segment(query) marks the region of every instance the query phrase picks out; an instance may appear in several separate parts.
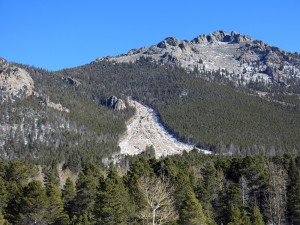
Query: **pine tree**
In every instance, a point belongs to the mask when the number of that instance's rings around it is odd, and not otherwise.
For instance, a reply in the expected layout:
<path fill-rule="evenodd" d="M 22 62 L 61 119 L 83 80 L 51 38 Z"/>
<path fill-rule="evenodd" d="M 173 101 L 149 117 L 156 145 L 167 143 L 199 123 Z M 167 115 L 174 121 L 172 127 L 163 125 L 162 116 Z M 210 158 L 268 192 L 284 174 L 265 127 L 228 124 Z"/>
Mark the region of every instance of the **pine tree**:
<path fill-rule="evenodd" d="M 7 205 L 8 199 L 8 193 L 5 180 L 1 177 L 0 178 L 0 211 L 4 209 Z"/>
<path fill-rule="evenodd" d="M 263 217 L 260 211 L 258 206 L 256 204 L 253 208 L 252 219 L 252 224 L 255 225 L 263 225 L 265 224 L 263 218 Z"/>
<path fill-rule="evenodd" d="M 242 209 L 244 210 L 241 210 L 241 218 L 243 222 L 241 225 L 252 225 L 250 219 L 250 218 L 246 210 Z"/>
<path fill-rule="evenodd" d="M 114 166 L 110 164 L 110 169 L 107 178 L 102 183 L 98 191 L 97 198 L 94 211 L 96 223 L 97 224 L 109 225 L 126 224 L 127 216 L 124 205 L 130 199 L 126 199 L 126 194 L 122 193 L 122 189 L 124 190 L 121 179 L 120 179 Z"/>
<path fill-rule="evenodd" d="M 240 210 L 239 207 L 236 206 L 231 204 L 230 206 L 229 204 L 228 221 L 227 225 L 242 225 L 243 223 L 242 215 Z"/>
<path fill-rule="evenodd" d="M 291 224 L 300 224 L 300 168 L 298 168 L 294 160 L 292 160 L 289 166 L 289 183 L 287 193 L 287 197 L 288 201 L 287 203 L 288 217 Z"/>
<path fill-rule="evenodd" d="M 43 224 L 47 222 L 46 216 L 48 203 L 45 189 L 40 181 L 36 181 L 34 180 L 29 183 L 24 189 L 23 195 L 19 204 L 21 208 L 20 207 L 20 211 L 18 214 L 17 224 L 23 225 L 26 224 Z"/>
<path fill-rule="evenodd" d="M 67 178 L 66 182 L 64 186 L 64 188 L 62 192 L 62 196 L 64 204 L 64 208 L 65 210 L 68 214 L 70 218 L 71 218 L 73 214 L 73 210 L 72 210 L 74 202 L 74 200 L 76 196 L 76 192 L 74 184 L 70 178 Z"/>
<path fill-rule="evenodd" d="M 54 184 L 50 183 L 49 185 L 48 183 L 47 189 L 46 191 L 49 203 L 47 207 L 47 216 L 48 222 L 49 224 L 62 225 L 67 224 L 68 218 L 65 212 L 64 213 L 63 202 L 61 197 L 61 193 L 60 191 Z"/>
<path fill-rule="evenodd" d="M 10 223 L 8 223 L 8 222 L 4 217 L 1 211 L 0 212 L 0 225 L 10 225 Z"/>
<path fill-rule="evenodd" d="M 101 177 L 101 173 L 97 167 L 93 165 L 90 165 L 80 173 L 77 181 L 76 188 L 76 196 L 74 204 L 74 212 L 78 217 L 86 213 L 88 216 L 89 220 L 92 220 L 93 216 L 93 211 L 95 203 L 96 196 L 99 183 L 99 177 Z"/>
<path fill-rule="evenodd" d="M 185 199 L 183 202 L 179 211 L 179 224 L 186 225 L 202 225 L 207 224 L 206 222 L 206 218 L 202 210 L 202 207 L 200 203 L 196 198 L 194 193 L 192 191 L 188 191 L 186 194 Z"/>

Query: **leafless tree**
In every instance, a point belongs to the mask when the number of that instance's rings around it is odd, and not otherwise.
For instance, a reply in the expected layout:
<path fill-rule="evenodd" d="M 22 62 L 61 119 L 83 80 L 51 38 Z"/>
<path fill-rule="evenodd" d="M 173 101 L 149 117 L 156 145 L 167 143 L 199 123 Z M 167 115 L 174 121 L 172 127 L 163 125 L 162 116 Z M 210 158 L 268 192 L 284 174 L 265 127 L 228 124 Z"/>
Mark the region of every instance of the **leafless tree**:
<path fill-rule="evenodd" d="M 170 183 L 165 177 L 159 178 L 151 176 L 144 176 L 139 179 L 138 183 L 139 189 L 143 196 L 146 204 L 144 208 L 140 210 L 139 216 L 149 224 L 156 225 L 160 225 L 168 221 L 176 219 L 177 214 L 175 210 L 174 197 L 173 198 L 174 187 Z"/>
<path fill-rule="evenodd" d="M 286 204 L 287 200 L 286 199 L 287 177 L 287 172 L 281 167 L 271 162 L 270 162 L 268 166 L 268 170 L 270 175 L 268 195 L 267 198 L 268 205 L 272 223 L 278 225 L 285 224 Z"/>

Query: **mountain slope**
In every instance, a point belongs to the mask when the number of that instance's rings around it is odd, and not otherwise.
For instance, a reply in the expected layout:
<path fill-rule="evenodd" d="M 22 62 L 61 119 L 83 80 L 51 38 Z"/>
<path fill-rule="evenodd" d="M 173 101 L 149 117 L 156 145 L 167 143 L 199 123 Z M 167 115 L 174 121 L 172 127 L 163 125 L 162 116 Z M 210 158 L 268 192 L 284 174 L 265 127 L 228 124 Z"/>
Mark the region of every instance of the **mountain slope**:
<path fill-rule="evenodd" d="M 250 37 L 233 33 L 229 35 L 220 31 L 207 35 L 202 35 L 190 42 L 168 38 L 157 45 L 133 51 L 125 55 L 100 59 L 89 64 L 59 71 L 51 72 L 29 66 L 7 62 L 1 59 L 0 84 L 1 88 L 0 123 L 0 158 L 8 160 L 23 159 L 41 164 L 56 165 L 60 162 L 76 170 L 88 162 L 102 163 L 102 159 L 120 151 L 118 144 L 126 131 L 126 122 L 134 115 L 135 110 L 127 104 L 127 108 L 122 111 L 112 110 L 102 103 L 111 95 L 124 100 L 129 96 L 136 101 L 154 109 L 157 114 L 159 122 L 164 125 L 165 129 L 178 139 L 190 145 L 218 152 L 227 153 L 248 154 L 255 153 L 274 154 L 278 152 L 299 151 L 300 116 L 299 83 L 299 55 L 285 52 L 258 41 L 253 41 Z M 263 83 L 249 81 L 252 75 L 262 73 L 266 78 Z M 13 87 L 8 86 L 6 80 L 18 77 L 18 83 Z M 259 87 L 268 89 L 265 93 L 253 91 Z M 157 149 L 163 153 L 162 146 L 157 145 Z M 245 82 L 249 86 L 252 90 L 244 87 Z M 228 66 L 228 68 L 216 69 L 222 66 Z M 262 84 L 268 80 L 269 84 Z M 247 68 L 242 68 L 247 64 Z"/>
<path fill-rule="evenodd" d="M 181 41 L 173 37 L 169 37 L 157 44 L 149 47 L 145 47 L 137 49 L 133 49 L 127 53 L 114 57 L 97 58 L 95 62 L 106 60 L 114 62 L 133 62 L 142 57 L 146 57 L 161 63 L 170 63 L 191 70 L 197 69 L 201 71 L 206 71 L 221 70 L 225 76 L 232 80 L 239 80 L 245 84 L 251 81 L 260 81 L 266 83 L 274 81 L 285 82 L 289 79 L 296 77 L 300 78 L 300 58 L 299 54 L 286 52 L 277 48 L 264 43 L 258 40 L 253 40 L 250 36 L 238 34 L 237 32 L 232 32 L 228 34 L 224 31 L 217 31 L 207 35 L 201 35 L 190 41 L 185 40 Z"/>
<path fill-rule="evenodd" d="M 249 152 L 292 151 L 300 146 L 298 136 L 300 125 L 299 107 L 300 103 L 298 96 L 288 96 L 280 94 L 268 94 L 263 97 L 254 92 L 242 87 L 236 87 L 202 79 L 196 71 L 187 73 L 184 69 L 168 64 L 161 65 L 153 62 L 149 59 L 142 58 L 133 63 L 116 63 L 104 61 L 62 71 L 60 72 L 66 76 L 74 75 L 83 85 L 87 82 L 94 95 L 100 98 L 106 93 L 121 96 L 131 96 L 138 101 L 154 108 L 157 112 L 164 126 L 176 136 L 188 143 L 204 148 L 226 152 Z M 218 76 L 216 71 L 212 76 Z"/>
<path fill-rule="evenodd" d="M 136 113 L 129 121 L 127 125 L 127 131 L 121 139 L 119 145 L 121 154 L 126 154 L 133 155 L 142 153 L 148 147 L 152 146 L 155 150 L 155 154 L 157 158 L 164 156 L 175 154 L 181 154 L 184 150 L 189 151 L 195 148 L 195 146 L 190 144 L 186 144 L 179 141 L 168 132 L 160 123 L 158 117 L 154 111 L 154 110 L 131 99 L 128 99 L 128 104 L 136 109 Z M 204 151 L 205 153 L 209 153 L 208 151 Z"/>

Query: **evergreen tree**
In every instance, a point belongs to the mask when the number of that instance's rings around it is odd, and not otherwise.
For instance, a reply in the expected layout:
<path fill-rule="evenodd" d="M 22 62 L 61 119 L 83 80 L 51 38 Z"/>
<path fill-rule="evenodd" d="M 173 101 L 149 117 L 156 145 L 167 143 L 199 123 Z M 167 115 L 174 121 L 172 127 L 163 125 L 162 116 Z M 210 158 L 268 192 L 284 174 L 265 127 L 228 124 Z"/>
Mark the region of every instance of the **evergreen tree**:
<path fill-rule="evenodd" d="M 239 207 L 236 206 L 231 204 L 230 206 L 229 204 L 228 215 L 228 221 L 227 225 L 242 225 L 243 223 L 242 215 L 240 210 Z"/>
<path fill-rule="evenodd" d="M 105 180 L 100 186 L 97 196 L 97 201 L 95 205 L 95 211 L 94 209 L 96 224 L 111 225 L 126 224 L 127 216 L 125 208 L 125 204 L 128 203 L 129 199 L 126 199 L 126 194 L 122 193 L 122 189 L 124 190 L 121 179 L 120 179 L 114 166 L 110 165 L 108 176 Z"/>
<path fill-rule="evenodd" d="M 242 204 L 242 192 L 238 184 L 233 182 L 229 182 L 229 184 L 226 191 L 226 198 L 227 204 L 235 205 L 237 206 L 241 206 Z"/>
<path fill-rule="evenodd" d="M 48 223 L 51 224 L 58 225 L 62 225 L 67 224 L 68 218 L 67 219 L 67 214 L 64 212 L 63 203 L 61 196 L 61 192 L 60 191 L 54 184 L 50 183 L 49 185 L 48 183 L 47 189 L 46 191 L 49 203 L 47 207 L 47 215 Z"/>
<path fill-rule="evenodd" d="M 88 216 L 89 220 L 92 220 L 93 216 L 93 211 L 95 203 L 96 196 L 99 183 L 99 178 L 101 174 L 100 170 L 94 165 L 90 165 L 82 171 L 79 175 L 76 186 L 76 196 L 74 204 L 74 212 L 78 217 L 86 213 Z"/>
<path fill-rule="evenodd" d="M 287 207 L 289 220 L 291 224 L 300 224 L 300 167 L 297 167 L 297 166 L 294 160 L 292 160 L 289 166 L 289 183 L 287 193 L 287 200 L 288 198 Z"/>
<path fill-rule="evenodd" d="M 8 199 L 8 193 L 5 180 L 1 177 L 0 178 L 0 211 L 4 209 L 7 205 Z"/>
<path fill-rule="evenodd" d="M 69 225 L 90 225 L 95 224 L 89 220 L 88 217 L 87 213 L 84 213 L 84 214 L 80 216 L 77 219 L 77 216 L 74 216 L 72 220 L 70 221 Z"/>
<path fill-rule="evenodd" d="M 252 219 L 252 224 L 255 225 L 265 225 L 262 214 L 261 213 L 258 206 L 256 204 L 253 208 Z"/>
<path fill-rule="evenodd" d="M 36 224 L 41 225 L 46 223 L 47 221 L 46 216 L 48 203 L 45 189 L 40 181 L 31 181 L 24 189 L 23 196 L 20 203 L 19 204 L 21 208 L 20 207 L 20 211 L 18 214 L 17 224 L 23 225 L 26 224 Z"/>
<path fill-rule="evenodd" d="M 179 224 L 186 225 L 203 225 L 207 224 L 206 222 L 206 218 L 202 210 L 202 207 L 200 203 L 196 198 L 194 193 L 192 191 L 188 191 L 186 194 L 185 200 L 183 202 L 179 211 Z"/>
<path fill-rule="evenodd" d="M 0 225 L 10 225 L 10 224 L 4 217 L 1 211 L 0 212 Z"/>
<path fill-rule="evenodd" d="M 241 216 L 243 223 L 240 225 L 252 225 L 250 219 L 250 218 L 246 210 L 242 209 L 244 210 L 241 210 Z"/>
<path fill-rule="evenodd" d="M 62 196 L 64 204 L 64 208 L 67 213 L 69 216 L 71 218 L 73 214 L 73 210 L 72 209 L 74 202 L 74 200 L 76 196 L 76 192 L 74 184 L 70 178 L 67 178 L 66 182 L 64 186 L 64 188 L 62 192 Z"/>

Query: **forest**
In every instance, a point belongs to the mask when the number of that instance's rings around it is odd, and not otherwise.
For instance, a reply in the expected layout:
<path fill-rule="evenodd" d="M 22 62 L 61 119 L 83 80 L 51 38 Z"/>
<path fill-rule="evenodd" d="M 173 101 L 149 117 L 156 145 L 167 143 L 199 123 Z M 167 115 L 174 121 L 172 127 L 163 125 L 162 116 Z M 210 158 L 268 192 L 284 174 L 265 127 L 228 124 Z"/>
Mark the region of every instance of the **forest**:
<path fill-rule="evenodd" d="M 210 225 L 221 224 L 225 225 L 300 224 L 300 158 L 299 154 L 300 138 L 300 101 L 297 95 L 297 83 L 288 87 L 290 92 L 279 84 L 264 86 L 258 82 L 249 83 L 247 88 L 226 79 L 226 71 L 198 71 L 188 72 L 180 68 L 166 64 L 162 65 L 144 58 L 134 63 L 117 63 L 103 61 L 65 70 L 52 72 L 25 65 L 16 64 L 30 73 L 35 83 L 35 90 L 40 97 L 32 96 L 0 103 L 1 143 L 0 160 L 0 224 L 33 224 L 82 225 L 105 224 L 150 224 L 159 225 L 204 224 Z M 143 154 L 136 156 L 123 156 L 113 165 L 111 156 L 119 151 L 118 142 L 120 137 L 126 130 L 126 123 L 134 113 L 134 108 L 127 107 L 124 111 L 112 110 L 100 103 L 112 94 L 126 101 L 127 96 L 151 107 L 156 110 L 164 126 L 180 140 L 211 150 L 213 154 L 205 155 L 195 150 L 176 155 L 156 159 L 153 148 L 149 146 Z M 40 103 L 44 98 L 68 108 L 70 112 L 59 111 Z M 68 171 L 66 179 L 62 179 L 61 171 Z M 63 170 L 58 170 L 58 164 Z M 266 93 L 262 98 L 261 92 Z"/>
<path fill-rule="evenodd" d="M 165 64 L 163 65 L 153 62 L 145 57 L 134 63 L 116 63 L 104 61 L 73 68 L 52 72 L 30 66 L 16 64 L 30 73 L 35 83 L 35 91 L 41 96 L 17 99 L 13 102 L 3 102 L 0 106 L 1 117 L 0 121 L 5 129 L 0 137 L 2 144 L 0 157 L 4 160 L 12 160 L 21 159 L 31 163 L 55 167 L 58 163 L 62 163 L 75 172 L 81 170 L 86 164 L 93 163 L 103 166 L 103 160 L 108 158 L 119 150 L 118 144 L 119 138 L 126 130 L 126 122 L 134 113 L 134 109 L 129 107 L 123 111 L 112 110 L 100 104 L 109 96 L 114 95 L 126 101 L 126 97 L 130 96 L 134 99 L 155 109 L 160 117 L 161 122 L 167 129 L 181 140 L 209 150 L 215 153 L 245 155 L 260 154 L 265 156 L 273 156 L 287 152 L 296 154 L 299 150 L 300 142 L 299 136 L 300 130 L 300 101 L 296 93 L 287 95 L 283 87 L 277 84 L 262 87 L 259 82 L 250 83 L 248 88 L 237 85 L 226 78 L 227 71 L 205 71 L 199 72 L 196 67 L 193 72 L 188 72 L 181 68 Z M 39 103 L 41 97 L 48 98 L 55 103 L 59 103 L 70 110 L 69 113 L 56 110 Z M 268 91 L 264 97 L 260 96 L 257 91 Z M 69 83 L 67 77 L 76 81 L 76 85 Z M 298 85 L 295 81 L 294 88 Z"/>
<path fill-rule="evenodd" d="M 300 156 L 292 154 L 282 154 L 274 157 L 260 156 L 242 156 L 206 155 L 194 150 L 189 153 L 185 152 L 181 155 L 174 155 L 159 159 L 153 158 L 151 153 L 126 158 L 121 166 L 111 164 L 107 169 L 91 163 L 85 166 L 76 178 L 69 176 L 63 185 L 58 178 L 57 171 L 43 167 L 41 173 L 39 167 L 23 161 L 0 162 L 0 224 L 38 224 L 81 225 L 104 224 L 108 225 L 121 224 L 135 224 L 194 225 L 204 224 L 211 225 L 218 224 L 231 225 L 300 224 Z"/>

